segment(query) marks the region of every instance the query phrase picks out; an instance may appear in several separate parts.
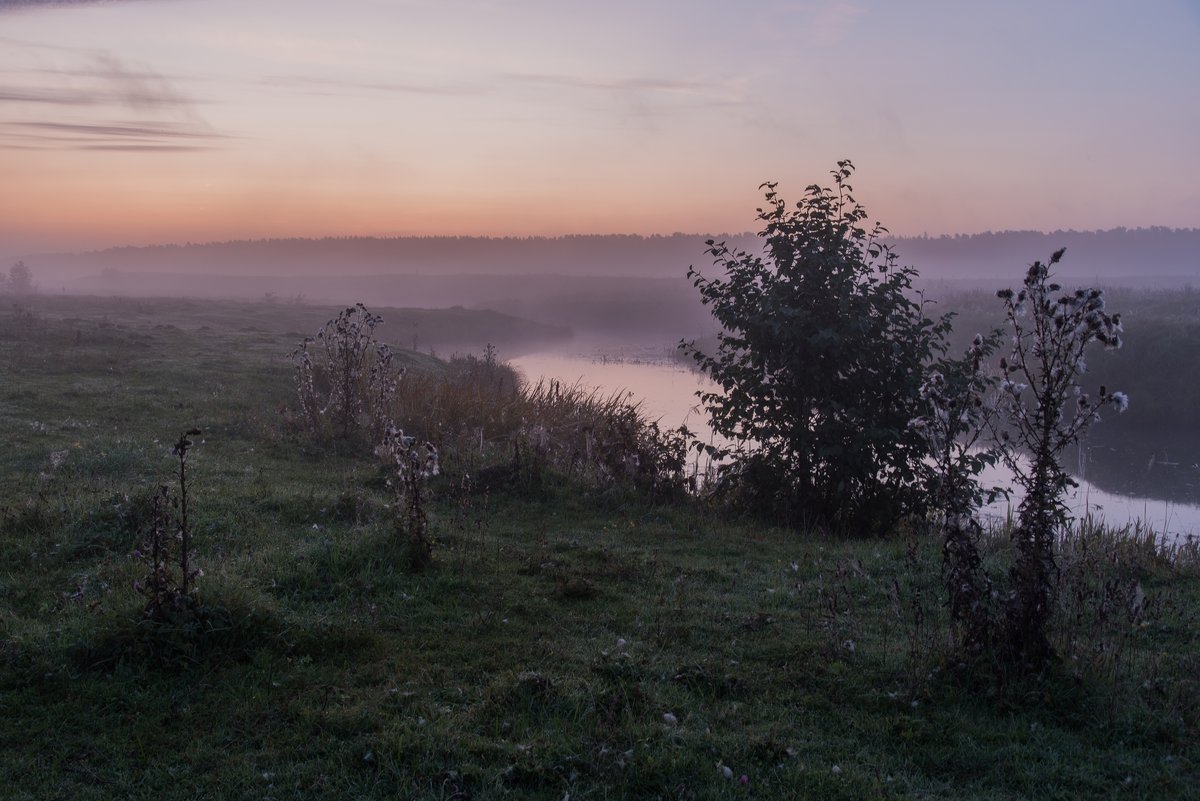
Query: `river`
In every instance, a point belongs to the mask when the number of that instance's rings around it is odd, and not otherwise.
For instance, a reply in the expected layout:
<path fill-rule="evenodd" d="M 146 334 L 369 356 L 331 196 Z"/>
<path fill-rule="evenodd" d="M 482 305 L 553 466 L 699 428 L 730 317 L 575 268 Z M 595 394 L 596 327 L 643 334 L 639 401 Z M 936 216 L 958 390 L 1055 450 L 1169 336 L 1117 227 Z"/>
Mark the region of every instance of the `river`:
<path fill-rule="evenodd" d="M 1085 446 L 1067 456 L 1068 468 L 1079 484 L 1067 501 L 1074 517 L 1090 514 L 1116 526 L 1139 523 L 1173 539 L 1200 535 L 1200 436 L 1122 431 L 1117 413 L 1109 413 L 1106 420 L 1094 427 Z M 607 347 L 598 350 L 552 351 L 529 354 L 508 361 L 532 382 L 544 377 L 569 385 L 577 383 L 606 392 L 628 391 L 632 400 L 640 401 L 646 414 L 666 427 L 685 425 L 696 435 L 708 440 L 712 435 L 695 393 L 715 388 L 707 378 L 672 359 L 663 349 Z M 982 476 L 986 485 L 1010 486 L 1012 477 L 1005 468 L 995 467 Z M 1015 494 L 1011 501 L 1000 500 L 984 509 L 985 515 L 1003 519 L 1020 498 Z"/>

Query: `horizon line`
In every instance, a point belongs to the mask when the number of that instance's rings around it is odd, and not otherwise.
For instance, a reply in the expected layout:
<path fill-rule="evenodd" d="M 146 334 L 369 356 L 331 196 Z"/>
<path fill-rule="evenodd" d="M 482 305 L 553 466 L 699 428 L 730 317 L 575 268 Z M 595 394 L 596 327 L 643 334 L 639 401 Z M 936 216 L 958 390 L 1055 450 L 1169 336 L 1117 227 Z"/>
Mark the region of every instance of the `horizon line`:
<path fill-rule="evenodd" d="M 476 241 L 542 241 L 549 242 L 579 239 L 621 238 L 647 240 L 684 238 L 716 241 L 761 236 L 758 232 L 748 230 L 740 232 L 703 233 L 693 232 L 649 233 L 609 232 L 546 234 L 509 234 L 499 235 L 477 234 L 326 234 L 318 236 L 278 236 L 234 239 L 113 245 L 75 250 L 41 251 L 24 254 L 18 258 L 32 258 L 42 256 L 83 256 L 125 250 L 178 249 L 246 244 L 264 244 L 288 242 L 371 241 L 461 240 Z M 1179 227 L 1152 225 L 1135 227 L 1117 226 L 1112 228 L 1039 230 L 1035 229 L 1009 229 L 948 233 L 896 234 L 885 230 L 883 240 L 947 240 L 1018 234 L 1048 236 L 1056 235 L 1152 232 L 1161 233 L 1200 233 L 1200 227 Z"/>

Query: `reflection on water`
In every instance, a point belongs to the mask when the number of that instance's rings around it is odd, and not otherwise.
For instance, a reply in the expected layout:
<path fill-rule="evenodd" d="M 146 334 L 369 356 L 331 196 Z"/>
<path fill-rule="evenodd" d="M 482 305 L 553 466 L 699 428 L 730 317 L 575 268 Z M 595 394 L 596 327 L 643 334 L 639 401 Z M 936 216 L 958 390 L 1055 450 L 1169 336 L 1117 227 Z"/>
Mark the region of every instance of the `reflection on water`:
<path fill-rule="evenodd" d="M 1078 518 L 1088 515 L 1117 526 L 1140 522 L 1157 533 L 1180 537 L 1200 534 L 1200 505 L 1193 502 L 1148 497 L 1143 495 L 1130 495 L 1107 491 L 1074 473 L 1073 477 L 1080 485 L 1068 493 L 1067 504 L 1073 517 Z M 1002 520 L 1014 513 L 1022 497 L 1015 490 L 1009 500 L 1001 499 L 983 508 L 985 517 Z M 985 486 L 1012 486 L 1012 473 L 1006 468 L 998 466 L 984 471 L 980 479 Z"/>
<path fill-rule="evenodd" d="M 713 390 L 715 384 L 685 365 L 672 360 L 660 350 L 637 350 L 615 351 L 606 349 L 603 353 L 587 354 L 553 353 L 538 353 L 509 360 L 509 364 L 521 371 L 528 381 L 534 382 L 543 377 L 569 386 L 577 383 L 607 393 L 622 391 L 629 393 L 632 401 L 639 401 L 649 420 L 658 420 L 662 427 L 670 429 L 684 424 L 694 433 L 708 433 L 707 421 L 695 392 Z"/>
<path fill-rule="evenodd" d="M 1094 427 L 1086 443 L 1069 458 L 1074 473 L 1109 492 L 1191 504 L 1200 504 L 1200 437 L 1194 432 L 1147 433 L 1123 428 L 1116 414 Z"/>
<path fill-rule="evenodd" d="M 1118 526 L 1139 520 L 1156 531 L 1179 535 L 1200 534 L 1200 435 L 1157 434 L 1123 431 L 1115 414 L 1095 427 L 1083 449 L 1067 455 L 1067 465 L 1080 484 L 1069 501 L 1074 516 L 1090 513 Z M 714 383 L 659 350 L 606 348 L 602 353 L 535 353 L 509 361 L 532 382 L 543 377 L 570 385 L 577 383 L 606 392 L 624 391 L 640 402 L 648 417 L 669 428 L 684 424 L 696 435 L 707 441 L 712 437 L 695 392 L 714 389 Z M 1008 470 L 997 467 L 984 474 L 985 485 L 1009 486 L 1012 482 Z M 1020 500 L 1015 494 L 1010 501 L 999 501 L 984 509 L 987 514 L 1003 518 Z"/>

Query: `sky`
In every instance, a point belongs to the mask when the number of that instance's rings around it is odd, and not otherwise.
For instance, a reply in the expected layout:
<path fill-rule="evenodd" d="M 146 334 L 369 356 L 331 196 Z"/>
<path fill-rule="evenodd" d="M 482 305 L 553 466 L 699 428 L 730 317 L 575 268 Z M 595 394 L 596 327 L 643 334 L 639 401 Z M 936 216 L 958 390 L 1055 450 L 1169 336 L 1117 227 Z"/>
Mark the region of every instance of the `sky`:
<path fill-rule="evenodd" d="M 856 197 L 898 235 L 1151 226 L 1200 227 L 1200 0 L 953 2 L 638 0 L 342 0 L 336 3 L 307 0 L 0 0 L 0 254 L 174 242 L 327 235 L 555 235 L 575 233 L 717 233 L 753 230 L 762 181 L 777 181 L 788 199 L 827 177 L 839 158 L 854 161 Z"/>

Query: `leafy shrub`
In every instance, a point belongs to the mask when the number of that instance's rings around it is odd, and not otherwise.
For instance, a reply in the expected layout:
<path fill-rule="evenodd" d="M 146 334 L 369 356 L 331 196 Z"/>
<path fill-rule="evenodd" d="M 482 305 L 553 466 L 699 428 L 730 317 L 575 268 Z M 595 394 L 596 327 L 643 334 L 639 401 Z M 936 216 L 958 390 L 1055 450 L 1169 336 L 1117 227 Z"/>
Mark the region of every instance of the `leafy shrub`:
<path fill-rule="evenodd" d="M 993 638 L 992 581 L 982 569 L 979 544 L 983 531 L 977 514 L 985 494 L 976 477 L 984 468 L 999 461 L 999 451 L 983 442 L 987 423 L 994 409 L 987 396 L 997 382 L 984 371 L 984 360 L 996 349 L 996 336 L 977 335 L 961 359 L 942 359 L 929 373 L 919 392 L 928 412 L 909 424 L 926 438 L 931 458 L 924 464 L 932 512 L 942 545 L 942 577 L 947 593 L 949 611 L 958 644 L 968 653 L 977 655 L 991 646 Z"/>
<path fill-rule="evenodd" d="M 878 224 L 866 230 L 867 212 L 851 195 L 852 164 L 842 160 L 833 173 L 834 189 L 812 185 L 792 210 L 769 182 L 765 185 L 766 208 L 758 211 L 764 248 L 761 254 L 734 250 L 709 240 L 707 251 L 725 277 L 707 279 L 691 268 L 688 274 L 723 329 L 712 356 L 687 345 L 699 367 L 721 386 L 721 392 L 701 394 L 716 433 L 738 444 L 732 448 L 709 448 L 727 461 L 718 478 L 747 504 L 788 523 L 815 522 L 845 529 L 881 530 L 923 505 L 917 467 L 925 451 L 925 441 L 907 424 L 919 414 L 919 391 L 925 366 L 942 345 L 949 321 L 935 322 L 925 317 L 922 304 L 909 295 L 916 270 L 898 265 L 896 256 L 878 238 L 887 231 Z"/>

